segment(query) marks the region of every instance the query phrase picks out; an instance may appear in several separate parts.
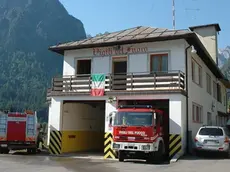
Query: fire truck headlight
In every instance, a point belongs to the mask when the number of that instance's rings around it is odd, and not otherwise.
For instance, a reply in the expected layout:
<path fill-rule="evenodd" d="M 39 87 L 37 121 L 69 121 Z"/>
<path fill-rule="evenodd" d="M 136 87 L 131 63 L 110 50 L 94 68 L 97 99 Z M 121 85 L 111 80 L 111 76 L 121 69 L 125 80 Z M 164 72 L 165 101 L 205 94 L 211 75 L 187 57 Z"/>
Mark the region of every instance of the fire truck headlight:
<path fill-rule="evenodd" d="M 120 144 L 113 143 L 113 148 L 116 149 L 120 148 Z"/>
<path fill-rule="evenodd" d="M 143 145 L 142 148 L 142 150 L 150 150 L 150 145 Z"/>

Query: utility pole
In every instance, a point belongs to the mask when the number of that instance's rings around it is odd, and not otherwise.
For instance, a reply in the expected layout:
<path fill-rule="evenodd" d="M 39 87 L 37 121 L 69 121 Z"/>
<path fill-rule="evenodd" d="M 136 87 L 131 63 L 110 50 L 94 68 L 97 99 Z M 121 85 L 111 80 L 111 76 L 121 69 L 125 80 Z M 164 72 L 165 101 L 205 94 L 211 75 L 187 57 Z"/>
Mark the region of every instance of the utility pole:
<path fill-rule="evenodd" d="M 175 30 L 175 0 L 172 0 L 172 14 L 173 24 L 172 22 L 173 26 L 173 30 Z"/>

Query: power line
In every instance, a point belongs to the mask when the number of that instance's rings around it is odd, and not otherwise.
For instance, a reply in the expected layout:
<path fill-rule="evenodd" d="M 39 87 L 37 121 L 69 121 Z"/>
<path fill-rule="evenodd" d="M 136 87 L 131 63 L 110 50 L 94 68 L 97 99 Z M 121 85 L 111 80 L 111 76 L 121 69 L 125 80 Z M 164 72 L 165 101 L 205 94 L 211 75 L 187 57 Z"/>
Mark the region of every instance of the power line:
<path fill-rule="evenodd" d="M 175 14 L 176 16 L 175 12 L 176 14 L 175 5 L 175 0 L 172 0 L 172 20 L 173 30 L 175 30 L 176 26 L 176 17 Z M 200 11 L 200 9 L 198 8 L 185 8 L 185 11 Z M 191 1 L 195 1 L 197 0 L 193 0 Z"/>

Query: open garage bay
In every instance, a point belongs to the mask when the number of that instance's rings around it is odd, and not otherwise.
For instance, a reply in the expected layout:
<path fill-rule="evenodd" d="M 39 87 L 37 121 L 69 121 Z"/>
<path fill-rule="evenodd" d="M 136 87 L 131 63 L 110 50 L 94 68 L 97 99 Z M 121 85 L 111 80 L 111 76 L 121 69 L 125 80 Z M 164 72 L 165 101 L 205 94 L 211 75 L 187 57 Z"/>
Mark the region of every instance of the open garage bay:
<path fill-rule="evenodd" d="M 104 134 L 105 112 L 105 101 L 77 101 L 79 102 L 73 101 L 64 101 L 63 104 L 63 113 L 61 126 L 62 130 L 62 153 L 78 152 L 91 153 L 99 153 L 103 156 Z"/>

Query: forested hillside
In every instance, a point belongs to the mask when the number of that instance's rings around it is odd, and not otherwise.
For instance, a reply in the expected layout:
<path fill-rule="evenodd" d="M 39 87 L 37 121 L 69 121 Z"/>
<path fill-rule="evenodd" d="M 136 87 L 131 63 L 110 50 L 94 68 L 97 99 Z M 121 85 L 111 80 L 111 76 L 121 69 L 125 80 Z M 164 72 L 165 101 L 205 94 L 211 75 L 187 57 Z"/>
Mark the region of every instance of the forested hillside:
<path fill-rule="evenodd" d="M 86 38 L 84 27 L 81 21 L 69 15 L 61 3 L 57 0 L 0 0 L 0 109 L 6 109 L 13 107 L 14 109 L 21 110 L 27 108 L 35 110 L 40 110 L 45 107 L 46 91 L 50 83 L 53 76 L 61 73 L 62 69 L 63 57 L 49 51 L 48 52 L 48 47 L 59 42 L 63 42 L 82 39 Z"/>

